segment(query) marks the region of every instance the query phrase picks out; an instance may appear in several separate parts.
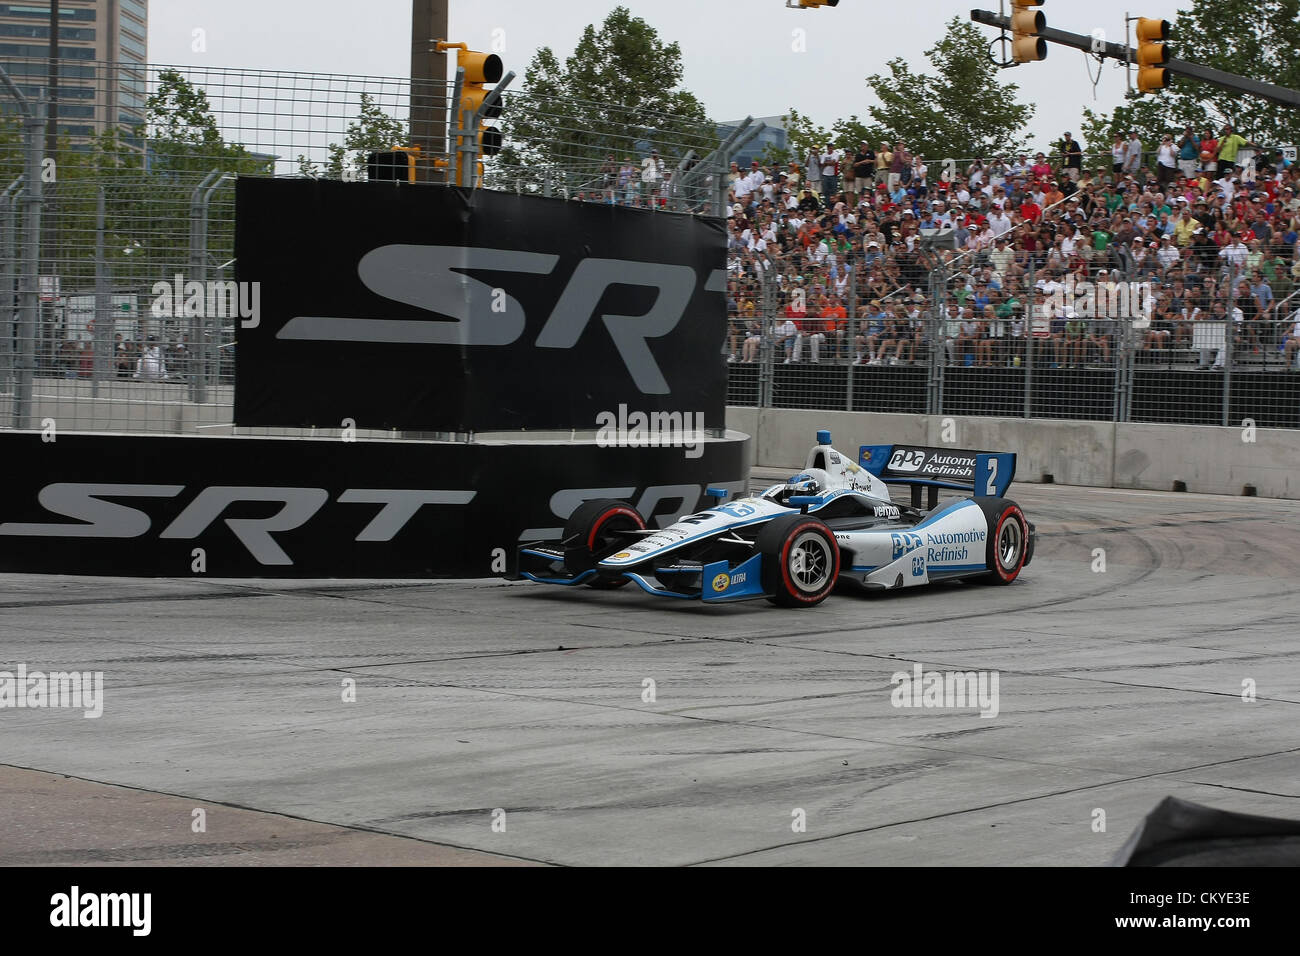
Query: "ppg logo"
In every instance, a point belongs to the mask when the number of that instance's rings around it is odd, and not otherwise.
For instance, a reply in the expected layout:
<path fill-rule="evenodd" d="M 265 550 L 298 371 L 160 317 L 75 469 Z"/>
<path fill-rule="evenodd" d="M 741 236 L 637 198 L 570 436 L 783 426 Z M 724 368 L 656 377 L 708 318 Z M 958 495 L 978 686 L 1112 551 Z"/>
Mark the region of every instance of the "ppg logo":
<path fill-rule="evenodd" d="M 897 560 L 905 554 L 920 547 L 923 542 L 921 536 L 910 533 L 891 533 L 891 539 L 893 546 L 892 560 Z"/>
<path fill-rule="evenodd" d="M 891 471 L 912 472 L 919 471 L 925 462 L 926 455 L 923 450 L 901 448 L 895 450 L 890 460 L 888 467 Z"/>

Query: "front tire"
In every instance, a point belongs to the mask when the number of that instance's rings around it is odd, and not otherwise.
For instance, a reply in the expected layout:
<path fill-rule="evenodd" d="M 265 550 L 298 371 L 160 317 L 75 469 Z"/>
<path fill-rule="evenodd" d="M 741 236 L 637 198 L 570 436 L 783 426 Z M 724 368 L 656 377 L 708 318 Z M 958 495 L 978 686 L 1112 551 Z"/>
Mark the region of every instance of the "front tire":
<path fill-rule="evenodd" d="M 646 529 L 645 521 L 631 504 L 611 499 L 597 499 L 585 502 L 574 511 L 566 523 L 563 534 L 565 568 L 569 573 L 577 575 L 597 567 L 598 562 L 633 543 L 631 538 L 618 532 Z M 603 577 L 598 574 L 586 583 L 594 589 L 612 589 L 621 587 L 630 582 L 624 577 Z"/>
<path fill-rule="evenodd" d="M 811 607 L 820 603 L 833 591 L 839 575 L 840 553 L 833 533 L 821 520 L 803 515 L 791 515 L 778 518 L 767 524 L 759 534 L 756 545 L 761 554 L 762 584 L 772 603 L 785 607 Z"/>

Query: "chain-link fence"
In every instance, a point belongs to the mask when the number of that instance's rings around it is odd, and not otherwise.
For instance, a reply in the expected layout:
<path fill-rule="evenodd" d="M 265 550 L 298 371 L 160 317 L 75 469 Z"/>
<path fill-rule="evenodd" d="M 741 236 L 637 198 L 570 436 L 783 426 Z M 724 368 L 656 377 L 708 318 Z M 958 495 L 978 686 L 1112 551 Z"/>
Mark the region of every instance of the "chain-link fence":
<path fill-rule="evenodd" d="M 0 314 L 0 425 L 231 434 L 235 323 L 248 305 L 234 286 L 234 181 L 240 175 L 441 182 L 634 207 L 650 212 L 735 214 L 730 158 L 758 129 L 744 124 L 721 143 L 711 126 L 506 87 L 495 136 L 477 137 L 488 116 L 456 115 L 456 86 L 416 87 L 399 78 L 153 66 L 124 80 L 119 66 L 87 63 L 76 80 L 92 92 L 113 87 L 137 106 L 144 125 L 68 126 L 50 149 L 40 96 L 24 85 L 0 91 Z M 1252 418 L 1260 425 L 1297 427 L 1296 306 L 1298 210 L 1278 193 L 1267 239 L 1241 248 L 1223 236 L 1178 236 L 1169 249 L 1128 245 L 1121 217 L 1151 218 L 1139 209 L 1147 169 L 1124 197 L 1102 186 L 1095 207 L 1111 220 L 1105 242 L 1069 231 L 1049 208 L 998 245 L 991 225 L 959 252 L 931 250 L 917 226 L 933 225 L 924 208 L 946 196 L 950 221 L 955 190 L 927 186 L 902 204 L 883 198 L 856 225 L 826 242 L 744 210 L 729 249 L 729 401 L 734 404 L 956 414 L 1218 424 Z M 995 171 L 973 161 L 928 161 L 926 177 L 937 184 L 946 172 L 981 201 L 962 212 L 980 219 Z M 423 115 L 451 119 L 450 143 L 418 139 L 413 104 Z M 4 61 L 22 84 L 44 75 L 44 61 Z M 1085 156 L 1081 179 L 1105 183 L 1109 157 Z M 909 203 L 923 214 L 908 225 L 896 211 Z M 805 219 L 836 217 L 852 217 L 822 207 Z M 872 191 L 890 193 L 890 173 Z"/>
<path fill-rule="evenodd" d="M 828 266 L 799 253 L 733 257 L 729 296 L 728 403 L 735 405 L 903 413 L 1227 425 L 1251 419 L 1260 427 L 1300 428 L 1300 295 L 1277 299 L 1263 270 L 1229 265 L 1189 275 L 1103 267 L 1067 274 L 1029 257 L 1024 265 L 986 263 L 983 255 L 955 263 L 919 244 L 914 261 L 893 261 L 877 271 L 850 249 Z"/>
<path fill-rule="evenodd" d="M 757 129 L 720 142 L 713 126 L 679 117 L 589 103 L 502 86 L 501 107 L 470 112 L 463 82 L 416 85 L 403 78 L 159 66 L 129 71 L 119 64 L 86 62 L 61 68 L 59 136 L 48 138 L 43 83 L 48 61 L 7 58 L 0 65 L 11 80 L 0 91 L 0 426 L 249 435 L 267 430 L 232 428 L 235 324 L 251 305 L 234 281 L 235 181 L 240 175 L 396 181 L 403 188 L 442 183 L 629 206 L 652 212 L 722 214 L 727 151 Z M 83 93 L 84 99 L 132 106 L 113 121 L 74 121 L 68 102 Z M 292 224 L 285 224 L 284 242 L 293 242 Z"/>

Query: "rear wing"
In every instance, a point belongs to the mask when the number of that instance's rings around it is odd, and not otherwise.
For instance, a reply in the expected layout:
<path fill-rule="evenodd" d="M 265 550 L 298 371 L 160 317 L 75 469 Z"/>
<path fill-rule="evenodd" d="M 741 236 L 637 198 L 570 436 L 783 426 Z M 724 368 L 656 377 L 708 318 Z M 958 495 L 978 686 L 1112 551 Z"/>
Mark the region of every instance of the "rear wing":
<path fill-rule="evenodd" d="M 982 496 L 1002 497 L 1015 476 L 1016 453 L 995 453 L 979 451 L 906 445 L 865 445 L 860 448 L 858 464 L 887 484 L 903 484 L 911 486 L 912 507 L 920 509 L 922 488 L 928 488 L 928 508 L 937 506 L 939 489 L 950 489 Z"/>

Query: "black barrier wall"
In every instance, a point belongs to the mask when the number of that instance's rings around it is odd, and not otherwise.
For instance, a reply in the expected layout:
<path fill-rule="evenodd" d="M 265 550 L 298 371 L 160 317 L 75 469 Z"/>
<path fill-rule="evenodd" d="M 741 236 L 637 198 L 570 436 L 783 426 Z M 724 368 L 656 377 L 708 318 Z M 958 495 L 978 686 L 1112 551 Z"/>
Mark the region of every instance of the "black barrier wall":
<path fill-rule="evenodd" d="M 711 484 L 739 492 L 748 487 L 749 439 L 707 441 L 697 448 L 604 448 L 593 445 L 514 445 L 60 434 L 56 442 L 44 443 L 39 433 L 0 433 L 0 457 L 24 467 L 4 469 L 0 540 L 0 571 L 152 576 L 281 577 L 486 577 L 512 571 L 516 544 L 559 536 L 565 518 L 584 499 L 610 497 L 632 501 L 654 526 L 708 505 L 702 494 Z"/>
<path fill-rule="evenodd" d="M 725 368 L 720 352 L 725 329 L 725 234 L 721 220 L 444 186 L 240 177 L 237 185 L 236 266 L 240 290 L 257 288 L 258 316 L 238 322 L 234 420 L 238 425 L 339 427 L 348 418 L 358 427 L 460 432 L 530 428 L 594 429 L 597 415 L 625 404 L 635 411 L 703 414 L 707 427 L 724 427 Z"/>

